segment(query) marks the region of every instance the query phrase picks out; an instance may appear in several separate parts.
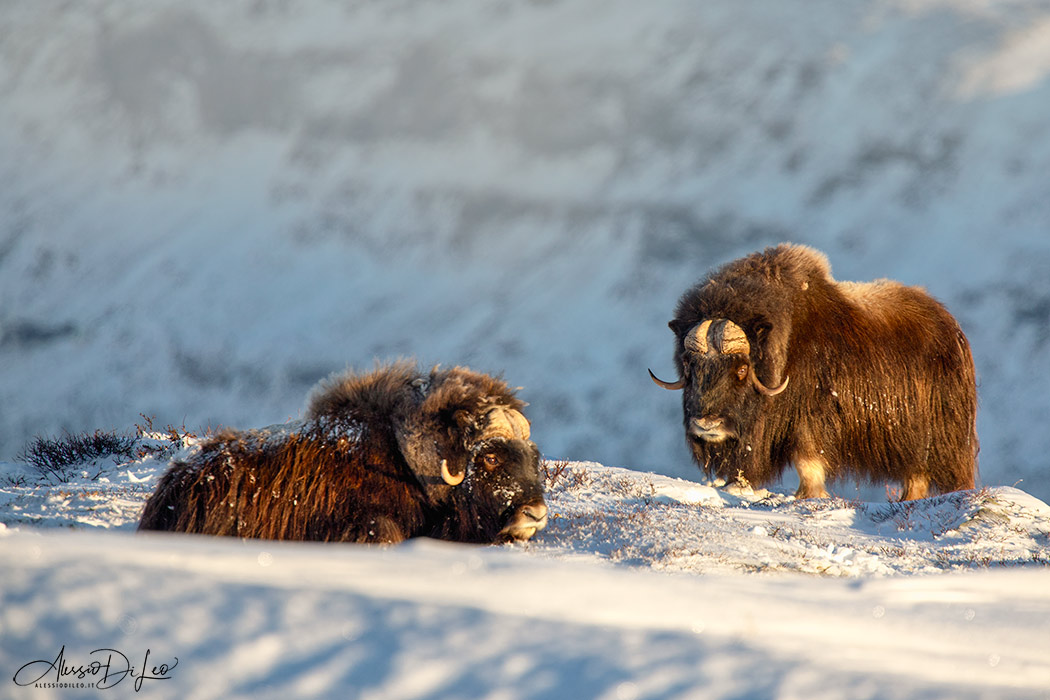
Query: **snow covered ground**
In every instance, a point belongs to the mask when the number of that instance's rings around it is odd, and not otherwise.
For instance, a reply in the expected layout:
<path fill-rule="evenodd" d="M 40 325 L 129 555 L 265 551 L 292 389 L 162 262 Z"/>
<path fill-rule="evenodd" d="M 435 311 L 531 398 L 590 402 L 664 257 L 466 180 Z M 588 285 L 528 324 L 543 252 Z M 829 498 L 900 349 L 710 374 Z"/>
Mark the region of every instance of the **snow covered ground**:
<path fill-rule="evenodd" d="M 22 463 L 0 465 L 0 697 L 74 697 L 67 688 L 36 687 L 57 682 L 114 684 L 119 696 L 166 697 L 231 698 L 856 698 L 1050 698 L 1050 506 L 1018 489 L 998 488 L 952 494 L 910 503 L 868 503 L 831 499 L 800 502 L 779 492 L 732 492 L 674 478 L 580 462 L 546 462 L 551 524 L 526 546 L 474 547 L 420 540 L 389 548 L 252 541 L 133 532 L 140 509 L 166 463 L 160 434 L 143 458 L 105 458 L 75 468 L 71 480 L 56 484 Z M 89 667 L 84 679 L 58 676 L 52 667 L 61 650 L 66 668 Z M 91 661 L 109 661 L 109 672 L 89 673 Z"/>

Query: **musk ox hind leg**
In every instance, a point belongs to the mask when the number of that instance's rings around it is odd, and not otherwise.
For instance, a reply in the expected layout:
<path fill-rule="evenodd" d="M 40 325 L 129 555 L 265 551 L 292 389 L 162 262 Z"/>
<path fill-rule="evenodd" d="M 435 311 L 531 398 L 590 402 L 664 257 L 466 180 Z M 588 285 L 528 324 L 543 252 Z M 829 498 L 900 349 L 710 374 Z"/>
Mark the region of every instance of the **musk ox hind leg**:
<path fill-rule="evenodd" d="M 926 498 L 929 492 L 929 486 L 930 480 L 928 475 L 920 472 L 916 472 L 905 477 L 903 485 L 904 489 L 902 497 L 902 500 L 914 500 Z"/>

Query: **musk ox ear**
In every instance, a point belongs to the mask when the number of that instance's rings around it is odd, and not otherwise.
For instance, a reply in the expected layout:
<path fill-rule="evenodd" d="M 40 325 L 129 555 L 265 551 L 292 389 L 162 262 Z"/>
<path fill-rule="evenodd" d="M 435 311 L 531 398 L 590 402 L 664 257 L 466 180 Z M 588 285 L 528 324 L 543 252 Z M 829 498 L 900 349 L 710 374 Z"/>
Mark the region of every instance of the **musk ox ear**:
<path fill-rule="evenodd" d="M 408 465 L 429 496 L 436 501 L 442 501 L 447 494 L 442 494 L 441 490 L 444 485 L 455 486 L 462 482 L 465 477 L 466 463 L 454 455 L 447 445 L 438 444 L 447 436 L 447 431 L 430 419 L 434 417 L 416 411 L 413 415 L 404 416 L 395 423 L 395 436 L 400 450 Z"/>
<path fill-rule="evenodd" d="M 759 321 L 753 325 L 753 333 L 757 344 L 761 345 L 765 343 L 772 327 L 771 324 L 765 321 Z"/>
<path fill-rule="evenodd" d="M 692 322 L 676 319 L 674 319 L 668 323 L 668 327 L 674 332 L 677 337 L 682 337 L 685 333 L 689 331 L 693 324 Z"/>
<path fill-rule="evenodd" d="M 752 350 L 752 361 L 759 379 L 766 387 L 779 387 L 783 385 L 787 362 L 788 341 L 790 334 L 790 323 L 779 324 L 775 326 L 767 321 L 761 321 L 754 326 L 753 334 L 756 341 Z"/>
<path fill-rule="evenodd" d="M 465 463 L 461 464 L 455 459 L 448 443 L 448 436 L 456 430 L 434 401 L 435 385 L 440 385 L 447 372 L 435 367 L 429 374 L 412 383 L 412 399 L 403 406 L 394 421 L 394 433 L 401 453 L 411 470 L 430 498 L 436 501 L 443 501 L 447 496 L 447 486 L 457 486 L 465 475 Z"/>

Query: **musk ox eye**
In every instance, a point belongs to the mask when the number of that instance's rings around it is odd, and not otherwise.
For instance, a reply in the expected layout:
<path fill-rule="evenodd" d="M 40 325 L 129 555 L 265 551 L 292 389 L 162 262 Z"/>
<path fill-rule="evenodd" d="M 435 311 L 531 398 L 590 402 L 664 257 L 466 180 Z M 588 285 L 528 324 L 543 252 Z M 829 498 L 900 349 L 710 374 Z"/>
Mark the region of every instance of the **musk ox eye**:
<path fill-rule="evenodd" d="M 501 463 L 499 456 L 494 453 L 488 453 L 483 456 L 482 461 L 484 468 L 488 471 L 492 471 L 499 467 Z"/>
<path fill-rule="evenodd" d="M 747 365 L 740 365 L 736 371 L 736 375 L 739 381 L 743 382 L 747 379 L 749 371 Z"/>

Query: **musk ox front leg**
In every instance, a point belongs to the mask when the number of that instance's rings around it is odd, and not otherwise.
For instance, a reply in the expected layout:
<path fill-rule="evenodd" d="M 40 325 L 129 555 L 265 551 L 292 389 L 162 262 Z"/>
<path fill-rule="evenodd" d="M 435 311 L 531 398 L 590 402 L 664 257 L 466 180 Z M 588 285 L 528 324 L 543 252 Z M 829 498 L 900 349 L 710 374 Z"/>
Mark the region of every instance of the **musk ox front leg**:
<path fill-rule="evenodd" d="M 810 456 L 798 455 L 792 460 L 798 474 L 800 483 L 795 495 L 798 499 L 825 498 L 829 496 L 825 486 L 828 463 L 821 456 Z"/>
<path fill-rule="evenodd" d="M 363 536 L 356 538 L 344 538 L 344 541 L 355 541 L 363 543 L 397 544 L 403 541 L 407 538 L 400 525 L 390 518 L 385 516 L 377 516 L 370 521 L 367 536 Z"/>

